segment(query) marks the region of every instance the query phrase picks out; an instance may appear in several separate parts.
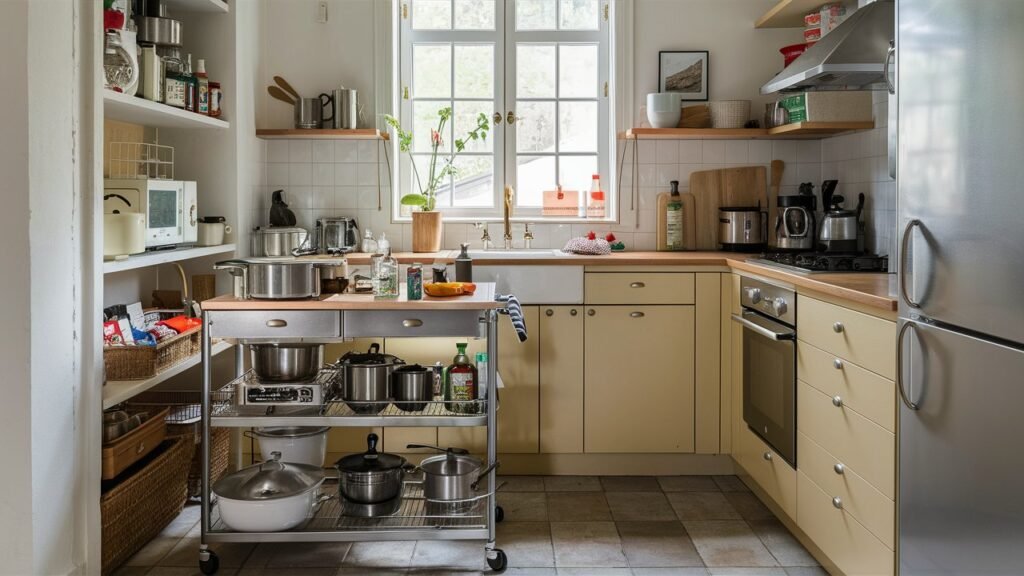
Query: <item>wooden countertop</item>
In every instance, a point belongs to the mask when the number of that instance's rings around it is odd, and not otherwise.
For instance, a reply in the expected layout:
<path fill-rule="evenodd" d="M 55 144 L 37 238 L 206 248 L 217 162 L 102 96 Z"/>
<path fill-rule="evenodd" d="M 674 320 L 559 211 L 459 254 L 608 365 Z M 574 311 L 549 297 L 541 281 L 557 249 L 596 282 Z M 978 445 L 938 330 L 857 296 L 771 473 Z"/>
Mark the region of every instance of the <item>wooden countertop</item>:
<path fill-rule="evenodd" d="M 238 299 L 231 296 L 221 296 L 203 301 L 202 305 L 203 311 L 234 310 L 435 310 L 481 310 L 503 308 L 505 303 L 495 302 L 495 283 L 477 283 L 477 290 L 473 295 L 444 298 L 434 298 L 424 294 L 422 300 L 412 301 L 408 300 L 405 286 L 401 284 L 399 298 L 392 300 L 377 300 L 370 294 L 337 294 L 325 295 L 316 300 L 251 300 Z"/>
<path fill-rule="evenodd" d="M 603 256 L 569 256 L 554 258 L 492 258 L 475 260 L 475 266 L 531 265 L 536 266 L 550 266 L 569 265 L 593 267 L 600 266 L 720 266 L 786 282 L 798 288 L 804 288 L 890 312 L 898 310 L 895 275 L 878 273 L 835 273 L 801 274 L 746 261 L 757 256 L 718 251 L 682 252 L 625 251 Z M 403 264 L 418 263 L 429 265 L 436 263 L 453 263 L 458 252 L 449 250 L 433 253 L 395 253 L 395 257 Z M 369 254 L 354 253 L 346 256 L 351 266 L 369 264 Z"/>

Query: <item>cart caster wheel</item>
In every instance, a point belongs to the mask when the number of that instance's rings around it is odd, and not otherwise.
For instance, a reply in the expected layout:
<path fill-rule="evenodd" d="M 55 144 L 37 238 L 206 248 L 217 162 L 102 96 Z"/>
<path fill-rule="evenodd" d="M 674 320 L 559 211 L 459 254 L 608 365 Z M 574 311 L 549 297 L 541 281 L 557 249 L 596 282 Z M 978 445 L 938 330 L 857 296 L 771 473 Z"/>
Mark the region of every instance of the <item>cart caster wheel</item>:
<path fill-rule="evenodd" d="M 506 570 L 508 562 L 507 556 L 503 550 L 499 549 L 495 549 L 496 557 L 492 559 L 488 557 L 487 562 L 490 568 L 495 572 L 503 572 Z"/>
<path fill-rule="evenodd" d="M 504 509 L 500 506 L 496 506 L 495 511 L 495 521 L 499 523 L 503 521 L 505 516 Z"/>
<path fill-rule="evenodd" d="M 207 560 L 200 560 L 199 565 L 200 571 L 207 576 L 211 576 L 217 572 L 219 568 L 219 557 L 213 551 L 209 551 L 209 556 Z"/>

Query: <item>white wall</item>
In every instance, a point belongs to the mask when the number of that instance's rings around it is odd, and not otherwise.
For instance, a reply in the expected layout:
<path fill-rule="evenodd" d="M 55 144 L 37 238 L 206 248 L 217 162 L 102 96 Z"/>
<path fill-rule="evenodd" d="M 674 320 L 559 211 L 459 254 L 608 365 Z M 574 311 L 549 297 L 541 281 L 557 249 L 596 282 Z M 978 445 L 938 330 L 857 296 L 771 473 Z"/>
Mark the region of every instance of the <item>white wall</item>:
<path fill-rule="evenodd" d="M 5 76 L 0 123 L 6 127 L 0 146 L 0 170 L 9 186 L 0 220 L 5 232 L 5 248 L 0 255 L 0 263 L 7 272 L 0 281 L 8 323 L 0 356 L 5 372 L 5 399 L 0 405 L 0 418 L 4 423 L 4 434 L 0 435 L 0 450 L 8 464 L 0 489 L 0 559 L 0 572 L 15 574 L 65 574 L 73 571 L 77 560 L 76 523 L 82 518 L 74 500 L 84 479 L 76 471 L 83 463 L 69 443 L 80 431 L 75 421 L 81 390 L 80 288 L 81 274 L 81 194 L 76 163 L 76 64 L 75 4 L 56 0 L 8 0 L 0 3 L 0 31 L 5 39 L 5 48 L 0 54 L 0 71 Z M 61 90 L 53 90 L 53 77 L 69 79 Z"/>

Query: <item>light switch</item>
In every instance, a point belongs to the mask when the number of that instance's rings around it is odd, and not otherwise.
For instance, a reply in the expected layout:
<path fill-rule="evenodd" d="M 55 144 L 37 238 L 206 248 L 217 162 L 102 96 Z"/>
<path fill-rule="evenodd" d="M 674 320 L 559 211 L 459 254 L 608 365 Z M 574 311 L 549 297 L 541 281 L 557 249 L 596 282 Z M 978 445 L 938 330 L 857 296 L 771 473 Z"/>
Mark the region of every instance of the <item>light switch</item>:
<path fill-rule="evenodd" d="M 317 15 L 316 22 L 321 23 L 326 23 L 328 20 L 328 4 L 326 0 L 323 0 L 318 3 L 318 10 Z"/>

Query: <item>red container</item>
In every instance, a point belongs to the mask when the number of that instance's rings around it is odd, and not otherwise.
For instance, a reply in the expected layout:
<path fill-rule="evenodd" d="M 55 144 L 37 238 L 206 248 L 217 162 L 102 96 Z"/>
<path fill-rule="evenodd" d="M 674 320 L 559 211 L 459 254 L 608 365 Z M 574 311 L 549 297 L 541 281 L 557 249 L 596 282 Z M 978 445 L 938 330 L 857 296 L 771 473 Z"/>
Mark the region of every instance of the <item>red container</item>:
<path fill-rule="evenodd" d="M 104 10 L 104 30 L 119 30 L 123 29 L 125 22 L 125 14 L 120 11 L 107 9 L 109 10 Z"/>
<path fill-rule="evenodd" d="M 799 44 L 789 45 L 784 47 L 779 50 L 784 57 L 784 65 L 788 66 L 796 59 L 806 51 L 806 49 L 813 43 L 801 43 Z"/>

